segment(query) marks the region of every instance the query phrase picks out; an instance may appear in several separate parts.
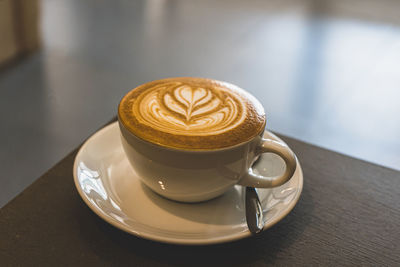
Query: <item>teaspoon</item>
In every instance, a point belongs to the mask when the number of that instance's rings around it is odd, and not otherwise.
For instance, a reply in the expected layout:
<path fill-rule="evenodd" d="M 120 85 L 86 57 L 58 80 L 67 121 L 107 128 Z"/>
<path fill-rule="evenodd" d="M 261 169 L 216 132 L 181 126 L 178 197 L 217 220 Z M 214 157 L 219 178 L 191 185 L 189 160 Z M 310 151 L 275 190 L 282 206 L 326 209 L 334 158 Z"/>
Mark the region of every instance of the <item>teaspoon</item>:
<path fill-rule="evenodd" d="M 263 213 L 262 207 L 257 193 L 256 189 L 252 187 L 246 187 L 245 205 L 246 213 L 246 219 L 248 227 L 251 233 L 256 234 L 260 233 L 263 229 L 264 226 Z"/>

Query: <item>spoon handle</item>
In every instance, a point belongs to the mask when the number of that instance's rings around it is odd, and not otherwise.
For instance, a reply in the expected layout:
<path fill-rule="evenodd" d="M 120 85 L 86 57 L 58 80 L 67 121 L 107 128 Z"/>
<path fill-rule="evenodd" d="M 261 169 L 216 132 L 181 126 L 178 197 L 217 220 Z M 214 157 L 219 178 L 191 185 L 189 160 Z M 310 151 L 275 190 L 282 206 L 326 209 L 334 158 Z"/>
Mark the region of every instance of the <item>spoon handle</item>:
<path fill-rule="evenodd" d="M 246 219 L 248 227 L 251 233 L 256 234 L 260 233 L 263 229 L 264 225 L 263 216 L 263 212 L 259 198 L 255 188 L 251 187 L 246 187 L 245 207 L 246 211 Z"/>

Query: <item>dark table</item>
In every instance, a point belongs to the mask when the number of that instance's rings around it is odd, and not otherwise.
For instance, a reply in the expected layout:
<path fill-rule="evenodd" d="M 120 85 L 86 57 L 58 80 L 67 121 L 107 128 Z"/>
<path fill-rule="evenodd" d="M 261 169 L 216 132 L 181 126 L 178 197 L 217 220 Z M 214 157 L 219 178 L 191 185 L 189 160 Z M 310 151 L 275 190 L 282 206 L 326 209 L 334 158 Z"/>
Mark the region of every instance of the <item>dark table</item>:
<path fill-rule="evenodd" d="M 284 141 L 295 151 L 302 165 L 304 173 L 304 187 L 300 200 L 292 212 L 279 223 L 258 236 L 230 243 L 208 246 L 180 246 L 157 243 L 132 236 L 113 227 L 95 215 L 85 204 L 79 196 L 73 184 L 72 166 L 78 148 L 73 151 L 9 203 L 0 210 L 0 266 L 28 265 L 41 266 L 74 265 L 125 265 L 148 266 L 183 265 L 261 265 L 296 266 L 328 265 L 337 266 L 353 265 L 362 266 L 400 266 L 400 172 L 349 157 L 290 138 L 281 136 Z"/>

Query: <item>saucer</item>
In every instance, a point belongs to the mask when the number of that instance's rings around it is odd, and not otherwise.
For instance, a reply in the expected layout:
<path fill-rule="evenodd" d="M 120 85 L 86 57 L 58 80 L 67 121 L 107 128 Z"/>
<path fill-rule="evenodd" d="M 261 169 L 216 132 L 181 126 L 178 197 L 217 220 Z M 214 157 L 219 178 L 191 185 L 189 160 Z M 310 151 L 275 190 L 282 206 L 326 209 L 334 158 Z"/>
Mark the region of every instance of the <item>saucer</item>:
<path fill-rule="evenodd" d="M 177 202 L 168 200 L 156 194 L 141 183 L 139 178 L 125 156 L 120 140 L 120 132 L 117 121 L 98 131 L 85 142 L 80 149 L 75 159 L 73 173 L 75 185 L 82 199 L 95 213 L 107 222 L 120 229 L 139 237 L 162 242 L 177 244 L 204 245 L 232 241 L 251 236 L 247 226 L 245 215 L 245 192 L 244 187 L 237 185 L 221 196 L 209 201 L 194 204 Z M 272 189 L 258 189 L 259 197 L 264 211 L 265 229 L 271 227 L 287 215 L 293 208 L 299 199 L 303 185 L 303 175 L 299 161 L 296 170 L 290 181 L 283 185 Z M 263 154 L 253 168 L 255 173 L 272 176 L 281 173 L 284 169 L 284 161 L 274 154 Z M 266 131 L 264 137 L 281 141 L 278 137 Z"/>

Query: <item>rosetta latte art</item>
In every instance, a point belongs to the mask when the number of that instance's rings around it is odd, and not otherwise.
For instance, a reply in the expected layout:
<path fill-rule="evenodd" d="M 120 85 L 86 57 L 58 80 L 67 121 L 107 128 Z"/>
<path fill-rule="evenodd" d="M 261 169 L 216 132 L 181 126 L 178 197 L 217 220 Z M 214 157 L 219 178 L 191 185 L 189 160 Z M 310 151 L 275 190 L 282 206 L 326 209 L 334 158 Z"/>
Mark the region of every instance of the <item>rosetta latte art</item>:
<path fill-rule="evenodd" d="M 159 85 L 143 92 L 135 101 L 132 107 L 133 115 L 142 123 L 149 126 L 154 129 L 169 133 L 193 136 L 203 135 L 214 135 L 226 132 L 236 127 L 242 123 L 246 116 L 246 107 L 240 98 L 224 88 L 208 88 L 196 87 L 180 82 L 173 82 Z"/>

